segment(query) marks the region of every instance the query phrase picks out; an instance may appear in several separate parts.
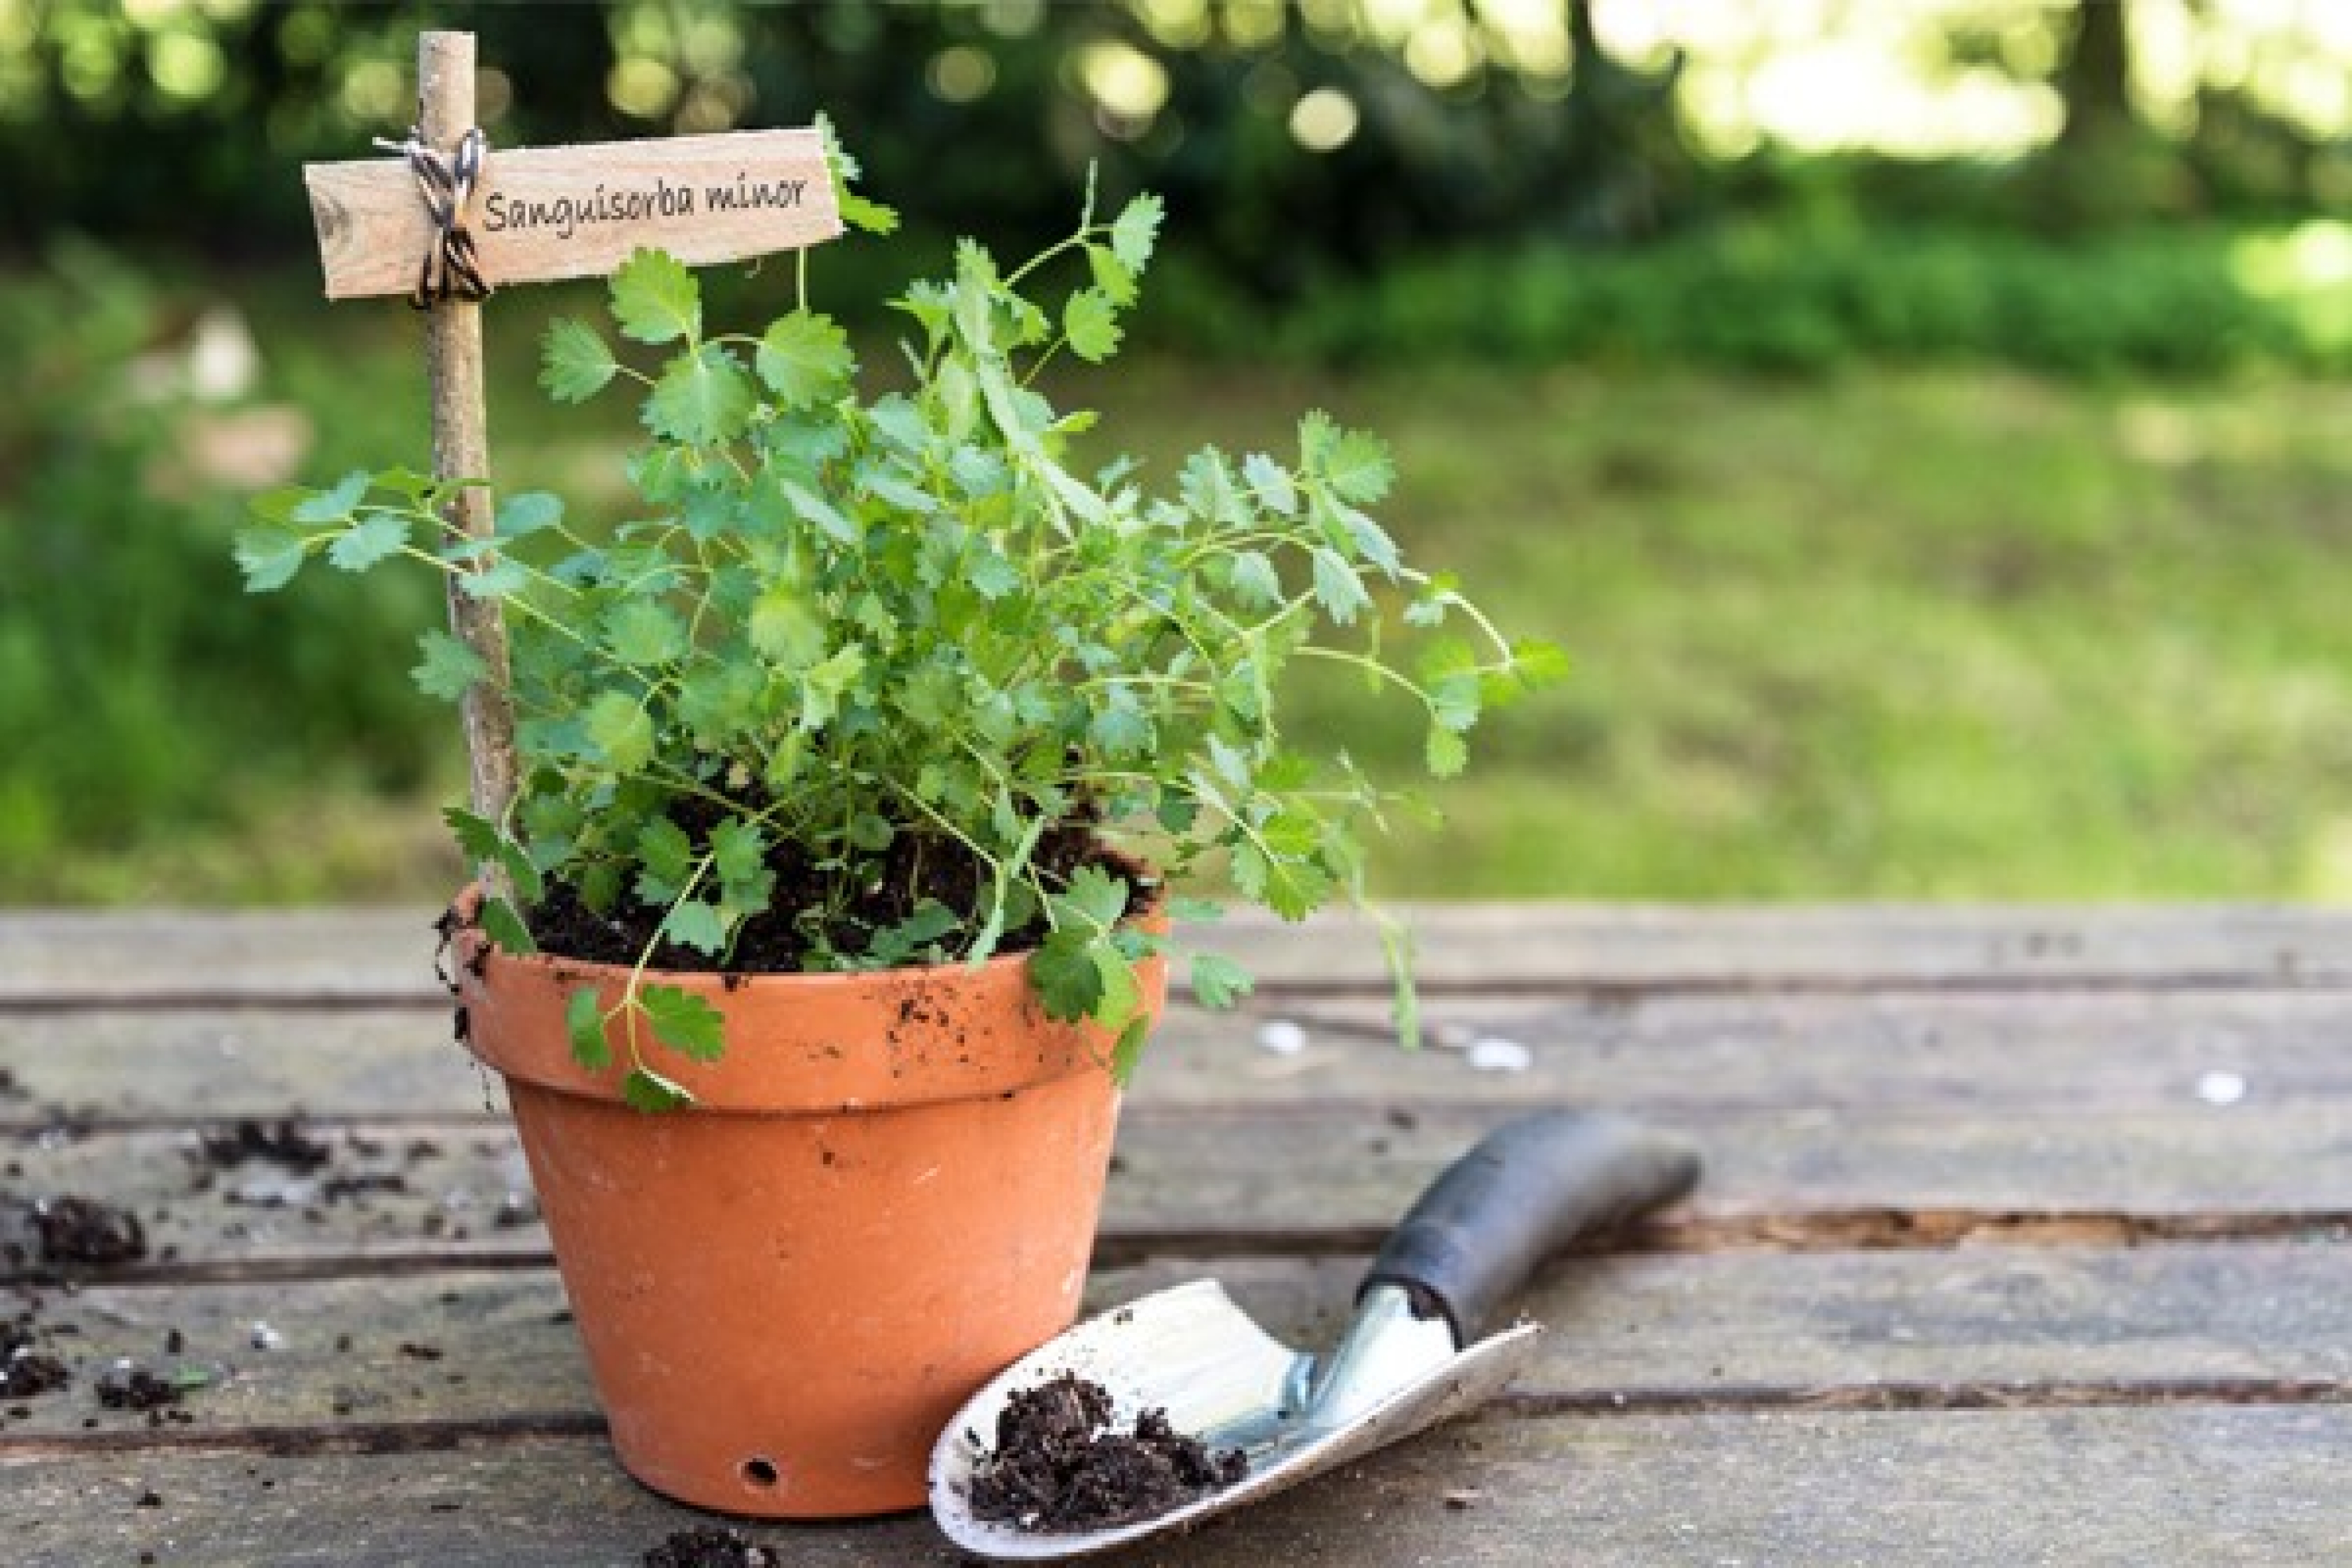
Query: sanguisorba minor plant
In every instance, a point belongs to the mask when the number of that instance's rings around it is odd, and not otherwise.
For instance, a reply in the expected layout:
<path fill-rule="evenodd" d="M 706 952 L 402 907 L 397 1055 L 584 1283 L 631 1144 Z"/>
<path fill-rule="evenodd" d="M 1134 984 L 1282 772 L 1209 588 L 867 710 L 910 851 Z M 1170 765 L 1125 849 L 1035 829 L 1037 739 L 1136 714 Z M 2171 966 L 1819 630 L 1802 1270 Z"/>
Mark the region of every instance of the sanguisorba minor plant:
<path fill-rule="evenodd" d="M 635 382 L 651 442 L 627 460 L 639 515 L 607 531 L 583 527 L 546 492 L 505 497 L 489 541 L 451 540 L 435 511 L 454 488 L 397 468 L 262 498 L 236 551 L 250 590 L 280 589 L 314 558 L 350 573 L 403 561 L 451 575 L 466 595 L 501 602 L 510 626 L 520 788 L 508 821 L 446 814 L 470 859 L 503 868 L 516 899 L 487 901 L 480 923 L 500 947 L 629 964 L 633 982 L 611 1008 L 584 986 L 571 997 L 574 1055 L 597 1070 L 626 1042 L 626 1098 L 648 1110 L 686 1102 L 659 1050 L 709 1061 L 722 1051 L 718 1013 L 660 972 L 841 970 L 965 961 L 1021 950 L 1046 1012 L 1108 1026 L 1122 1079 L 1143 1039 L 1134 963 L 1170 938 L 1124 918 L 1151 901 L 1180 919 L 1216 912 L 1177 889 L 1215 887 L 1291 919 L 1363 890 L 1365 836 L 1396 800 L 1334 744 L 1298 745 L 1282 722 L 1284 674 L 1299 660 L 1336 661 L 1424 712 L 1428 773 L 1455 774 L 1481 712 L 1556 674 L 1563 660 L 1549 645 L 1506 638 L 1446 575 L 1412 567 L 1369 511 L 1391 488 L 1391 459 L 1378 438 L 1307 413 L 1289 458 L 1202 448 L 1159 485 L 1125 456 L 1082 472 L 1072 454 L 1094 416 L 1052 408 L 1034 383 L 1058 355 L 1098 364 L 1114 355 L 1162 216 L 1149 194 L 1097 223 L 1091 191 L 1076 233 L 1009 271 L 967 239 L 949 277 L 908 290 L 909 386 L 867 398 L 845 331 L 808 307 L 804 265 L 798 306 L 755 336 L 710 331 L 692 274 L 665 254 L 640 251 L 610 280 L 612 330 L 662 362 L 640 370 L 595 326 L 562 320 L 547 334 L 542 385 L 564 404 Z M 415 678 L 428 693 L 456 700 L 485 670 L 464 643 L 431 628 Z M 1192 954 L 1192 992 L 1213 1006 L 1247 991 L 1247 973 L 1224 957 Z M 893 217 L 843 188 L 845 216 L 887 232 Z M 1055 269 L 1071 279 L 1050 308 L 1039 299 Z M 1402 984 L 1400 1026 L 1412 1032 L 1410 982 Z"/>

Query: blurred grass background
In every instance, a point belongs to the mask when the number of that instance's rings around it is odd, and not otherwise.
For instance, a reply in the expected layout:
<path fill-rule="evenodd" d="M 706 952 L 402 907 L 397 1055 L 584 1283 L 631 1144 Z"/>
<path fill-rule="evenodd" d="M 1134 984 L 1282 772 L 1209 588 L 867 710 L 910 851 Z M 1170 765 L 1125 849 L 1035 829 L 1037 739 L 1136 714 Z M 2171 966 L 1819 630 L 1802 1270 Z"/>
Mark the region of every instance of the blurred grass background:
<path fill-rule="evenodd" d="M 1495 721 L 1439 831 L 1401 830 L 1377 881 L 1402 895 L 1646 898 L 2340 899 L 2352 889 L 2352 229 L 2331 216 L 2352 188 L 2352 32 L 2337 10 L 2142 0 L 1946 0 L 1686 9 L 1679 36 L 1650 6 L 1424 0 L 1218 5 L 824 6 L 397 7 L 0 0 L 0 184 L 34 206 L 1 259 L 0 689 L 0 900 L 198 902 L 438 898 L 457 873 L 436 809 L 463 788 L 453 722 L 406 688 L 415 631 L 437 615 L 430 584 L 339 584 L 247 600 L 226 557 L 245 489 L 425 456 L 416 324 L 400 303 L 319 301 L 294 165 L 397 129 L 414 28 L 454 17 L 481 28 L 507 142 L 798 121 L 824 106 L 915 227 L 902 247 L 845 240 L 812 258 L 818 296 L 852 317 L 870 366 L 892 356 L 881 298 L 968 227 L 1008 253 L 1066 221 L 1089 160 L 1111 187 L 1167 190 L 1175 237 L 1127 357 L 1055 388 L 1162 474 L 1196 443 L 1280 449 L 1307 405 L 1381 430 L 1400 459 L 1394 531 L 1578 666 L 1569 687 Z M 573 287 L 512 290 L 490 306 L 492 442 L 502 488 L 551 488 L 612 515 L 634 426 L 624 399 L 557 412 L 531 386 L 539 328 L 586 301 Z M 1306 724 L 1345 729 L 1359 757 L 1410 773 L 1419 738 L 1339 682 L 1302 689 Z M 709 273 L 719 312 L 752 323 L 788 300 L 789 267 Z"/>

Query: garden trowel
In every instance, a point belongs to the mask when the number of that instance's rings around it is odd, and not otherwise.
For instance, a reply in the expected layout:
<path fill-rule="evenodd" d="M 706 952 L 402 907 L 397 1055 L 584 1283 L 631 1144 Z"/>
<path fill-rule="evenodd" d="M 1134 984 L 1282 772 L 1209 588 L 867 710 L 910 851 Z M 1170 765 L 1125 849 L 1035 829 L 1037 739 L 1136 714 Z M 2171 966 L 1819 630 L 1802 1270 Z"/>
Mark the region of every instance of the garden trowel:
<path fill-rule="evenodd" d="M 995 1560 L 1052 1560 L 1098 1552 L 1175 1530 L 1274 1493 L 1460 1414 L 1498 1393 L 1528 1360 L 1540 1326 L 1527 1321 L 1482 1339 L 1480 1330 L 1546 1257 L 1584 1234 L 1606 1229 L 1686 1194 L 1698 1180 L 1698 1158 L 1687 1148 L 1616 1116 L 1559 1110 L 1514 1121 L 1493 1132 L 1441 1173 L 1387 1239 L 1359 1289 L 1353 1320 L 1327 1354 L 1296 1350 L 1267 1335 L 1211 1279 L 1172 1288 L 1087 1321 L 1022 1359 L 977 1393 L 940 1436 L 929 1464 L 929 1501 L 938 1524 L 957 1547 Z M 1009 1399 L 1066 1373 L 1103 1385 L 1122 1425 L 1152 1409 L 1214 1451 L 1239 1449 L 1248 1467 L 1238 1481 L 1166 1511 L 1094 1531 L 1049 1532 L 976 1517 L 971 1485 Z"/>

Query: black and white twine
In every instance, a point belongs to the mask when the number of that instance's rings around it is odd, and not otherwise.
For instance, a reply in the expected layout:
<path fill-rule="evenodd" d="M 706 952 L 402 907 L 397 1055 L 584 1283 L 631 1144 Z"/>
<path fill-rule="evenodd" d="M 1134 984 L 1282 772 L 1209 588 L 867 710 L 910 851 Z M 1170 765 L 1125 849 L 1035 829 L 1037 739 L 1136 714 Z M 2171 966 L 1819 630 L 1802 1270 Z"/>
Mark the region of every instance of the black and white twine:
<path fill-rule="evenodd" d="M 422 310 L 436 302 L 457 299 L 479 301 L 492 291 L 480 271 L 477 246 L 462 217 L 479 179 L 488 151 L 487 137 L 478 127 L 467 131 L 453 156 L 446 156 L 425 143 L 420 128 L 412 125 L 404 142 L 374 138 L 376 148 L 402 155 L 417 179 L 436 233 L 426 247 L 410 304 Z"/>

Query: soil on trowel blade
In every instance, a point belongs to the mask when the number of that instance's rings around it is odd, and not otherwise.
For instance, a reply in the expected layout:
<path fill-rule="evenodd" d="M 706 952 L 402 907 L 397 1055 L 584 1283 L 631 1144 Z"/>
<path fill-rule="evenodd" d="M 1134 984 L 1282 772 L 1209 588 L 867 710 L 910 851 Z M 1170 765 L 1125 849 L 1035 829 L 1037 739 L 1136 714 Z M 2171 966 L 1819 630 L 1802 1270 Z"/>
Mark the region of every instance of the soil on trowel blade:
<path fill-rule="evenodd" d="M 999 1415 L 995 1448 L 975 1467 L 969 1498 L 976 1518 L 1034 1532 L 1067 1533 L 1111 1528 L 1156 1517 L 1240 1480 L 1247 1472 L 1246 1458 L 1238 1450 L 1212 1451 L 1197 1438 L 1173 1430 L 1163 1410 L 1144 1411 L 1129 1434 L 1111 1429 L 1112 1400 L 1102 1385 L 1066 1372 L 1034 1388 L 1013 1394 Z"/>

